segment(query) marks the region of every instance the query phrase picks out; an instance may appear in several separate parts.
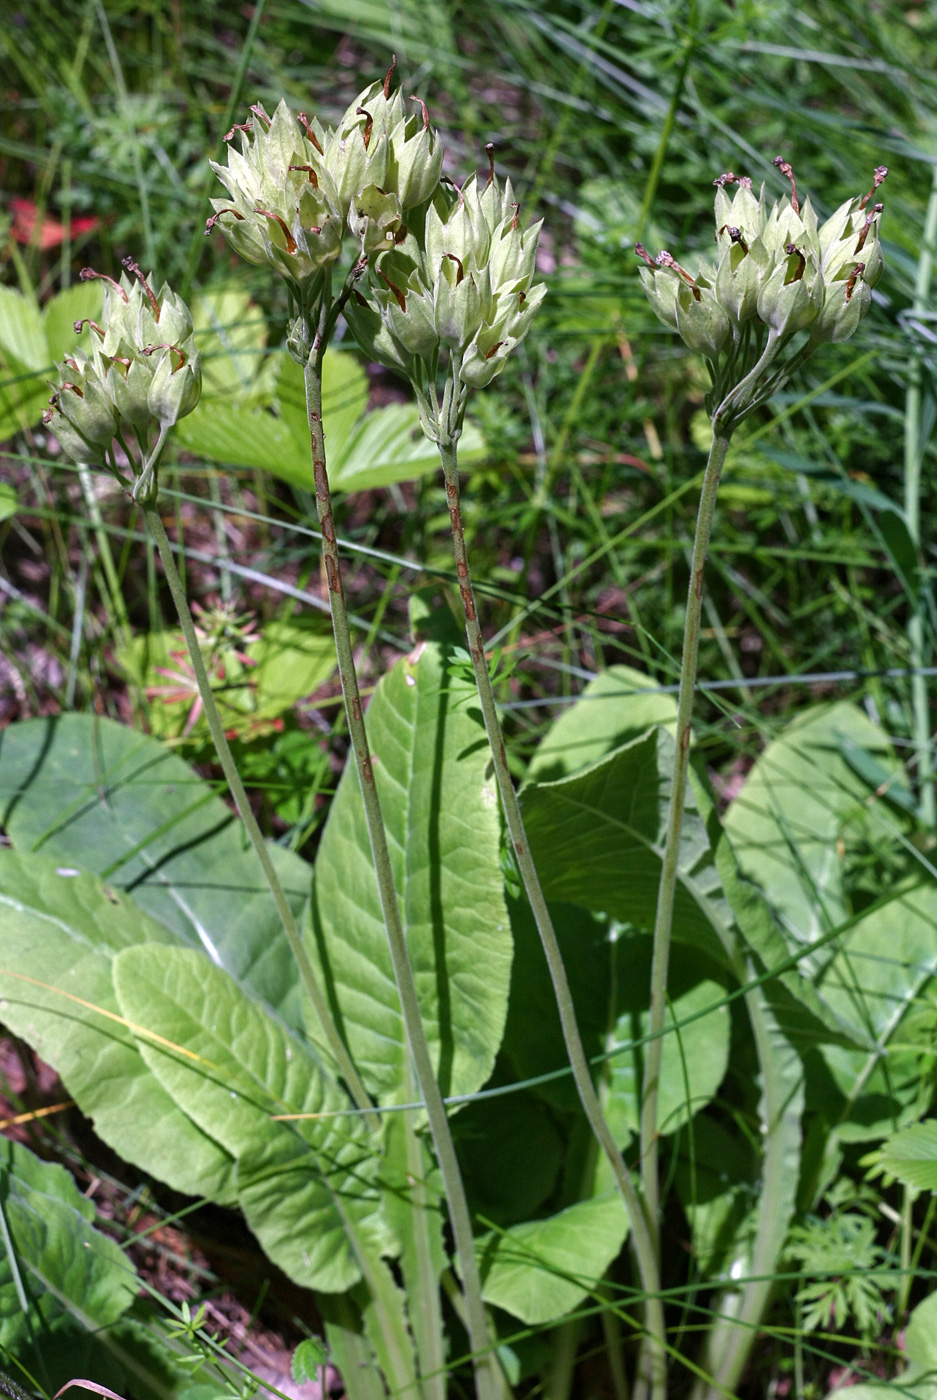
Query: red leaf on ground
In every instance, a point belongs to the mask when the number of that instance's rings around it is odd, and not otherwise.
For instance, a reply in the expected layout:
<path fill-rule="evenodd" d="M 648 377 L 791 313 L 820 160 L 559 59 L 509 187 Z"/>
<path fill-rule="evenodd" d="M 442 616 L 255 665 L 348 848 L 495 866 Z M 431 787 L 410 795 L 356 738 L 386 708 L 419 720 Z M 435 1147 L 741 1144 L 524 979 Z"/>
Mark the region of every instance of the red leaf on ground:
<path fill-rule="evenodd" d="M 37 209 L 34 200 L 14 197 L 10 199 L 10 208 L 13 215 L 12 236 L 16 241 L 25 244 L 33 244 L 43 250 L 58 246 L 64 241 L 66 229 L 64 225 L 48 217 L 44 217 L 36 233 Z M 72 239 L 97 227 L 98 221 L 92 216 L 71 219 L 70 234 Z"/>

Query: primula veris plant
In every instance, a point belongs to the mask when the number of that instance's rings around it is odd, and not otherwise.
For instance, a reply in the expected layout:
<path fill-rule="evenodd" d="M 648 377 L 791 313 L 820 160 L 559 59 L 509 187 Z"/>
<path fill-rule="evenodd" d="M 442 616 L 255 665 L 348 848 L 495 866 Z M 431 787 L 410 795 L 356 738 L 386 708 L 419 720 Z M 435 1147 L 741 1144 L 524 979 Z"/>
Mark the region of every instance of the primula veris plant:
<path fill-rule="evenodd" d="M 706 403 L 714 432 L 702 484 L 687 596 L 670 798 L 654 925 L 647 1052 L 643 1072 L 640 1131 L 643 1204 L 656 1231 L 661 1215 L 658 1148 L 661 1065 L 680 846 L 688 779 L 694 689 L 696 681 L 705 568 L 721 472 L 735 426 L 770 400 L 820 345 L 851 337 L 870 303 L 872 287 L 883 271 L 877 228 L 883 205 L 870 203 L 888 171 L 878 166 L 869 192 L 846 201 L 821 227 L 808 198 L 801 205 L 791 164 L 780 156 L 772 162 L 790 182 L 790 192 L 768 208 L 763 189 L 756 198 L 750 179 L 728 172 L 715 179 L 715 262 L 701 260 L 695 278 L 665 250 L 653 260 L 639 242 L 634 250 L 646 265 L 640 271 L 647 296 L 657 315 L 706 361 L 712 385 Z M 740 1330 L 718 1324 L 710 1333 L 709 1362 L 718 1387 L 730 1390 L 738 1380 L 749 1346 Z M 781 1170 L 770 1156 L 766 1180 L 780 1181 Z M 750 1326 L 765 1303 L 752 1294 Z M 656 1390 L 661 1393 L 662 1372 L 658 1370 Z"/>
<path fill-rule="evenodd" d="M 105 283 L 101 323 L 91 322 L 91 356 L 76 350 L 57 368 L 60 374 L 43 421 L 52 428 L 65 453 L 77 462 L 106 468 L 123 481 L 113 451 L 115 440 L 122 448 L 133 476 L 132 497 L 141 504 L 156 498 L 158 462 L 172 426 L 196 407 L 201 389 L 200 357 L 194 343 L 192 318 L 187 306 L 165 283 L 156 294 L 132 257 L 123 260 L 134 281 L 123 274 L 119 282 L 85 268 L 81 280 L 100 278 Z M 128 449 L 128 442 L 136 440 L 136 460 Z M 76 334 L 83 329 L 84 322 L 75 322 Z"/>
<path fill-rule="evenodd" d="M 845 201 L 821 226 L 808 196 L 801 204 L 791 164 L 778 156 L 773 162 L 790 181 L 792 191 L 768 208 L 763 187 L 756 197 L 750 178 L 728 172 L 716 178 L 715 219 L 716 260 L 701 259 L 694 277 L 666 250 L 653 259 L 639 243 L 634 250 L 645 263 L 640 272 L 648 299 L 659 318 L 706 360 L 713 383 L 706 407 L 726 425 L 737 422 L 769 399 L 822 343 L 848 340 L 870 305 L 872 290 L 884 268 L 877 229 L 883 205 L 871 201 L 887 174 L 886 166 L 876 168 L 870 192 Z"/>

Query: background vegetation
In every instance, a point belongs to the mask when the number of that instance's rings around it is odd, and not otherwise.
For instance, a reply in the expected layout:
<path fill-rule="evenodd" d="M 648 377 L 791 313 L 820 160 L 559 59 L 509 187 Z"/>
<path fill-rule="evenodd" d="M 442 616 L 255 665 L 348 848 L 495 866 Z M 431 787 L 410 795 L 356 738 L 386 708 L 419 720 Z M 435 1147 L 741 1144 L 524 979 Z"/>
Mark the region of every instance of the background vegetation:
<path fill-rule="evenodd" d="M 551 293 L 530 337 L 492 389 L 477 397 L 465 513 L 484 601 L 486 634 L 500 640 L 499 688 L 519 776 L 543 729 L 598 668 L 622 661 L 649 675 L 648 687 L 674 685 L 698 479 L 707 444 L 703 369 L 649 312 L 631 245 L 706 253 L 712 178 L 729 168 L 783 192 L 772 158 L 784 154 L 824 215 L 889 165 L 882 232 L 887 269 L 860 337 L 815 357 L 800 380 L 734 439 L 711 552 L 696 735 L 717 794 L 729 800 L 767 741 L 819 698 L 852 699 L 915 761 L 912 665 L 932 661 L 931 375 L 935 341 L 925 226 L 937 162 L 937 13 L 931 4 L 785 3 L 547 3 L 428 0 L 267 0 L 241 8 L 189 0 L 98 0 L 54 6 L 44 1 L 9 11 L 0 42 L 0 180 L 4 193 L 0 286 L 0 721 L 75 710 L 137 721 L 213 772 L 192 689 L 139 521 L 114 487 L 65 465 L 38 423 L 47 365 L 66 348 L 69 322 L 85 312 L 76 272 L 87 263 L 114 275 L 128 251 L 198 306 L 207 378 L 205 404 L 179 432 L 177 461 L 163 469 L 163 506 L 175 511 L 192 596 L 200 600 L 241 761 L 267 828 L 284 846 L 311 853 L 346 752 L 320 583 L 310 488 L 281 439 L 278 470 L 248 444 L 247 420 L 273 403 L 284 433 L 290 426 L 289 368 L 279 343 L 285 310 L 269 280 L 232 261 L 221 239 L 202 236 L 222 136 L 253 102 L 311 105 L 332 119 L 395 52 L 400 72 L 447 134 L 447 172 L 458 180 L 485 164 L 486 142 L 514 181 L 523 213 L 543 215 L 542 265 Z M 751 1393 L 822 1394 L 833 1372 L 859 1355 L 882 1368 L 903 1314 L 931 1289 L 930 1211 L 898 1188 L 866 1182 L 861 1143 L 843 1147 L 839 1172 L 812 1201 L 750 1383 Z M 451 589 L 448 521 L 441 481 L 413 430 L 404 385 L 359 359 L 360 371 L 337 376 L 332 412 L 346 424 L 339 515 L 365 672 L 372 682 L 413 646 L 403 586 Z M 252 1313 L 291 1340 L 316 1326 L 314 1313 L 279 1280 L 258 1298 L 252 1241 L 234 1244 L 209 1211 L 175 1224 L 172 1194 L 132 1179 L 73 1116 L 52 1115 L 21 1130 L 42 1153 L 64 1159 L 112 1217 L 118 1239 L 149 1231 L 133 1257 L 172 1304 L 215 1290 L 224 1327 L 248 1334 Z M 10 1116 L 55 1103 L 56 1087 L 13 1040 L 3 1059 Z M 896 873 L 873 839 L 850 855 L 851 909 L 874 905 Z M 578 1336 L 582 1393 L 602 1391 L 601 1337 L 586 1325 Z M 936 835 L 926 771 L 912 840 L 926 858 Z M 837 1308 L 828 1282 L 857 1264 L 869 1286 L 843 1281 Z M 374 450 L 395 440 L 384 475 L 374 478 Z M 936 1009 L 926 982 L 916 994 L 922 1016 Z M 924 1112 L 933 1062 L 924 1055 Z M 246 672 L 258 683 L 244 703 Z"/>

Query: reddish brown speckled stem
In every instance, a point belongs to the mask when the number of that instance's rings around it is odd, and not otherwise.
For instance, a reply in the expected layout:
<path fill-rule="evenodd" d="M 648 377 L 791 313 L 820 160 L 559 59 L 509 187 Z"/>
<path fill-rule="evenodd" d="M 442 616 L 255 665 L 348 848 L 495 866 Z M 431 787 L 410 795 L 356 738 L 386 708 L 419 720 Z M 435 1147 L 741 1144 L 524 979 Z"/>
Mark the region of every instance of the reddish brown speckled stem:
<path fill-rule="evenodd" d="M 589 1124 L 611 1167 L 631 1225 L 632 1239 L 646 1301 L 653 1394 L 657 1400 L 666 1394 L 666 1344 L 658 1262 L 647 1215 L 607 1123 L 596 1092 L 575 1015 L 574 1005 L 562 956 L 529 846 L 520 806 L 507 763 L 505 747 L 478 620 L 461 515 L 456 443 L 439 443 L 451 523 L 455 561 L 465 619 L 467 641 L 511 845 L 541 939 L 554 990 L 564 1038 L 577 1090 Z"/>

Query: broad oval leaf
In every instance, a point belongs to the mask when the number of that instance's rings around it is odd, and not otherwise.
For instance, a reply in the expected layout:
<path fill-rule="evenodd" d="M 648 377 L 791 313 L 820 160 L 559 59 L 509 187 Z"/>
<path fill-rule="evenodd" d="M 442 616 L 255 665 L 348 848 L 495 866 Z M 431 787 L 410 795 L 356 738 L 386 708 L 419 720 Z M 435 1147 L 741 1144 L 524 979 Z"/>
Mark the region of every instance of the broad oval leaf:
<path fill-rule="evenodd" d="M 723 820 L 744 874 L 760 886 L 794 937 L 806 945 L 845 920 L 849 913 L 844 884 L 845 859 L 850 852 L 874 844 L 887 829 L 889 843 L 907 818 L 883 810 L 884 797 L 859 772 L 847 755 L 850 749 L 860 749 L 883 764 L 887 780 L 900 787 L 905 778 L 887 739 L 853 704 L 840 703 L 815 707 L 799 715 L 761 754 Z M 815 972 L 829 954 L 805 964 L 805 971 Z"/>
<path fill-rule="evenodd" d="M 302 1286 L 337 1292 L 350 1288 L 361 1276 L 354 1240 L 358 1236 L 371 1253 L 389 1243 L 375 1183 L 378 1156 L 361 1116 L 346 1112 L 350 1101 L 325 1075 L 302 1040 L 250 999 L 231 977 L 195 949 L 149 947 L 126 948 L 114 962 L 115 985 L 121 1010 L 137 1031 L 140 1054 L 177 1105 L 205 1132 L 221 1143 L 238 1162 L 238 1195 L 246 1217 L 271 1259 Z M 311 1115 L 297 1121 L 275 1121 L 282 1113 Z"/>
<path fill-rule="evenodd" d="M 547 899 L 568 901 L 646 929 L 653 928 L 660 878 L 674 740 L 664 727 L 657 727 L 568 778 L 527 785 L 521 799 L 531 849 Z M 698 946 L 722 963 L 722 942 L 714 927 L 720 913 L 707 897 L 717 882 L 705 828 L 697 812 L 693 792 L 689 789 L 680 850 L 672 937 Z"/>
<path fill-rule="evenodd" d="M 674 725 L 677 711 L 675 696 L 657 691 L 655 679 L 624 665 L 614 665 L 601 672 L 589 682 L 575 704 L 563 708 L 540 742 L 528 768 L 527 781 L 545 782 L 565 777 L 603 758 L 613 750 L 642 735 L 655 725 Z"/>
<path fill-rule="evenodd" d="M 19 1270 L 32 1304 L 31 1316 L 22 1315 L 9 1255 L 5 1249 L 0 1256 L 0 1344 L 5 1350 L 33 1339 L 33 1334 L 67 1311 L 88 1330 L 108 1327 L 117 1321 L 134 1302 L 138 1286 L 133 1263 L 114 1241 L 93 1226 L 94 1210 L 63 1166 L 42 1161 L 23 1145 L 3 1137 L 0 1141 L 0 1193 L 4 1218 Z"/>
<path fill-rule="evenodd" d="M 430 641 L 402 660 L 380 681 L 367 712 L 368 730 L 399 902 L 427 1036 L 444 1095 L 473 1093 L 489 1078 L 504 1029 L 513 942 L 499 861 L 499 808 L 493 780 L 486 776 L 489 754 L 472 683 L 449 669 L 449 650 Z M 312 926 L 306 944 L 332 997 L 353 1058 L 368 1088 L 386 1102 L 405 1094 L 406 1043 L 354 763 L 347 764 L 328 818 L 316 860 Z"/>
<path fill-rule="evenodd" d="M 0 736 L 0 821 L 19 850 L 37 850 L 61 863 L 97 873 L 187 943 L 203 947 L 237 979 L 247 982 L 292 1024 L 300 1024 L 298 976 L 259 863 L 237 818 L 204 780 L 161 743 L 110 720 L 74 713 L 10 725 Z M 269 849 L 298 920 L 307 901 L 311 873 L 304 860 L 273 843 Z"/>
<path fill-rule="evenodd" d="M 0 1010 L 4 1024 L 24 1039 L 59 1073 L 70 1095 L 93 1122 L 98 1135 L 120 1155 L 185 1193 L 224 1201 L 233 1199 L 233 1162 L 229 1154 L 180 1112 L 140 1057 L 131 1032 L 121 1024 L 112 975 L 113 957 L 122 949 L 143 942 L 155 945 L 159 956 L 175 940 L 171 933 L 97 878 L 38 855 L 26 855 L 0 850 Z"/>
<path fill-rule="evenodd" d="M 715 1097 L 728 1066 L 730 1024 L 725 985 L 705 978 L 681 994 L 670 991 L 663 1040 L 658 1107 L 658 1130 L 661 1137 L 674 1133 Z M 639 1043 L 615 1054 L 609 1061 L 610 1086 L 606 1115 L 618 1142 L 623 1144 L 638 1131 L 646 1046 Z M 647 1033 L 648 1012 L 622 1014 L 616 1023 L 614 1033 L 616 1043 L 638 1041 Z"/>
<path fill-rule="evenodd" d="M 584 1200 L 546 1219 L 523 1223 L 505 1231 L 481 1238 L 476 1243 L 484 1299 L 528 1324 L 539 1325 L 554 1321 L 571 1311 L 597 1287 L 607 1269 L 619 1253 L 628 1232 L 627 1218 L 621 1199 L 616 1193 Z"/>
<path fill-rule="evenodd" d="M 844 929 L 835 941 L 835 951 L 815 980 L 819 993 L 838 1016 L 864 1032 L 873 1044 L 866 1050 L 843 1045 L 824 1045 L 819 1049 L 835 1089 L 828 1095 L 823 1077 L 814 1077 L 813 1086 L 814 1106 L 821 1106 L 836 1125 L 836 1134 L 841 1140 L 862 1141 L 878 1138 L 917 1115 L 921 1082 L 932 1073 L 934 1022 L 933 1007 L 922 1004 L 924 991 L 937 973 L 937 885 L 929 883 L 905 887 Z"/>

